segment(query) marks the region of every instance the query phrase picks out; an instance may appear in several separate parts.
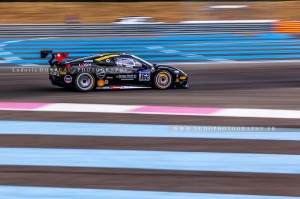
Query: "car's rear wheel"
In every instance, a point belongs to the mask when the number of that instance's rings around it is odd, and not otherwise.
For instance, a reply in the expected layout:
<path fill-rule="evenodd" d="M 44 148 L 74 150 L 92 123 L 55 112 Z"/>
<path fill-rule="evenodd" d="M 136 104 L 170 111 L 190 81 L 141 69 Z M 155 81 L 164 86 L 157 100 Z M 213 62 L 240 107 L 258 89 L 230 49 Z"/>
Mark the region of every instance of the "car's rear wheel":
<path fill-rule="evenodd" d="M 169 89 L 173 84 L 173 79 L 172 75 L 169 71 L 165 70 L 161 71 L 160 71 L 154 75 L 154 87 L 158 89 Z"/>
<path fill-rule="evenodd" d="M 75 86 L 77 90 L 83 92 L 87 92 L 93 90 L 93 89 L 95 85 L 95 79 L 93 75 L 89 73 L 81 73 L 77 75 L 75 79 Z"/>

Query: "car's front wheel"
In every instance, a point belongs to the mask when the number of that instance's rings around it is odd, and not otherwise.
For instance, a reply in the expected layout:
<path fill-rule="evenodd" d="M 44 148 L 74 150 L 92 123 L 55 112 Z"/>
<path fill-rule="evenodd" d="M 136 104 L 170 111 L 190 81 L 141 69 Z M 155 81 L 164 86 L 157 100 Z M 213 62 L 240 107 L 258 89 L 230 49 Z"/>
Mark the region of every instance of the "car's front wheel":
<path fill-rule="evenodd" d="M 160 71 L 154 75 L 154 87 L 158 89 L 169 89 L 173 84 L 173 78 L 172 74 L 168 71 L 166 70 L 162 70 L 164 71 Z"/>
<path fill-rule="evenodd" d="M 81 73 L 77 75 L 75 79 L 75 86 L 77 90 L 83 92 L 87 92 L 93 90 L 93 89 L 95 85 L 95 79 L 93 75 L 89 73 Z"/>

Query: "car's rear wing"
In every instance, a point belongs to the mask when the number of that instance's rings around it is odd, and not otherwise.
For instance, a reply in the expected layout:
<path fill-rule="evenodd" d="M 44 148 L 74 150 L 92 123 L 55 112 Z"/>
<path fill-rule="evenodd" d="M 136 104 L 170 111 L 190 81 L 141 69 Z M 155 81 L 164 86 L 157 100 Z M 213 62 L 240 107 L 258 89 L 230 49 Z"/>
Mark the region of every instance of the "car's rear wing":
<path fill-rule="evenodd" d="M 63 61 L 63 59 L 68 57 L 69 55 L 69 53 L 67 52 L 55 52 L 54 54 L 52 50 L 43 50 L 41 51 L 40 52 L 40 56 L 42 59 L 48 57 L 46 56 L 51 55 L 51 60 L 50 58 L 49 63 L 52 66 L 56 63 L 52 61 L 55 59 L 56 59 L 57 64 L 58 63 Z"/>

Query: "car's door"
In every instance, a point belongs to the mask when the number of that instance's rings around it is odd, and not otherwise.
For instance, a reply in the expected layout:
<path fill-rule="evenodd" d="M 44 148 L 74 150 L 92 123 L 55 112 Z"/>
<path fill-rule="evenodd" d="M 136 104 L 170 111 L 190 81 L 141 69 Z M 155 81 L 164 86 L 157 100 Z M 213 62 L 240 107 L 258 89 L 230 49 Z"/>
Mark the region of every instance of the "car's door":
<path fill-rule="evenodd" d="M 123 68 L 123 72 L 122 70 L 119 75 L 116 76 L 116 80 L 117 78 L 121 83 L 125 85 L 138 84 L 147 84 L 150 80 L 150 74 L 147 74 L 147 71 L 143 72 L 146 68 L 145 67 L 140 61 L 133 58 L 129 56 L 122 56 L 118 57 L 115 57 L 115 62 L 117 66 L 121 71 Z"/>
<path fill-rule="evenodd" d="M 116 64 L 113 58 L 114 57 L 104 58 L 106 57 L 101 57 L 97 59 L 95 59 L 95 61 L 97 64 L 95 75 L 97 76 L 98 80 L 104 80 L 105 86 L 106 84 L 110 85 L 114 85 L 117 84 L 115 77 L 118 72 L 118 71 L 115 70 L 116 66 Z"/>

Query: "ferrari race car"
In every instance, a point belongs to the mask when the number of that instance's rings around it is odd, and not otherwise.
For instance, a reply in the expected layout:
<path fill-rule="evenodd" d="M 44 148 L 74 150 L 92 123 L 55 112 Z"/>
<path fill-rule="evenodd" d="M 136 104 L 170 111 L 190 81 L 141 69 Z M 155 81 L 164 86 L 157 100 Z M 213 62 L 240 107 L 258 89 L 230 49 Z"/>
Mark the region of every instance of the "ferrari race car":
<path fill-rule="evenodd" d="M 50 50 L 45 50 L 40 52 L 41 58 L 45 58 L 49 55 L 51 55 L 51 59 L 49 61 L 50 66 L 49 73 L 49 78 L 53 85 L 68 88 L 74 88 L 79 91 L 86 92 L 94 90 L 92 89 L 105 90 L 131 89 L 148 88 L 164 89 L 175 88 L 188 88 L 188 75 L 181 70 L 174 67 L 163 65 L 158 65 L 150 63 L 136 56 L 124 53 L 109 53 L 101 54 L 70 60 L 63 60 L 69 56 L 69 53 L 54 53 Z"/>

